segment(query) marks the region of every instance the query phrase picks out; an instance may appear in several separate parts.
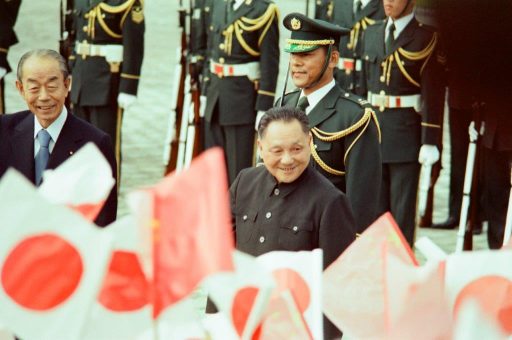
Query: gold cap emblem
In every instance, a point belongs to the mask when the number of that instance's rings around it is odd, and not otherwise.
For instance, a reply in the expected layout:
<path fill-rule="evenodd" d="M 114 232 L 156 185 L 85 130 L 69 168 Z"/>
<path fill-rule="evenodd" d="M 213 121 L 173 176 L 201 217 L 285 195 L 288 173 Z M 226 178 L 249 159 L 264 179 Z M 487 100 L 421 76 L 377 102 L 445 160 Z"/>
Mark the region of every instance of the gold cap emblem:
<path fill-rule="evenodd" d="M 293 19 L 292 17 L 290 24 L 291 22 L 291 26 L 293 30 L 300 30 L 301 26 L 301 21 L 298 19 L 294 17 Z"/>

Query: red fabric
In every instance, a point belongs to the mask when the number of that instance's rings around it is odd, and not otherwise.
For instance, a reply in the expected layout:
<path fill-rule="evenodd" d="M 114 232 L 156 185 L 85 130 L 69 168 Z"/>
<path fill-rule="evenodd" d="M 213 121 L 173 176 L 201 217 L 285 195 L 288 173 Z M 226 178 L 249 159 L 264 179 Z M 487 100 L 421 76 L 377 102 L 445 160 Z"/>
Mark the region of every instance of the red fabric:
<path fill-rule="evenodd" d="M 177 302 L 192 292 L 199 282 L 205 277 L 215 272 L 233 269 L 231 253 L 234 248 L 226 171 L 223 152 L 220 148 L 214 148 L 205 152 L 194 160 L 189 169 L 178 173 L 174 172 L 169 175 L 153 189 L 154 201 L 154 220 L 153 275 L 154 302 L 153 317 L 156 318 L 167 307 Z"/>

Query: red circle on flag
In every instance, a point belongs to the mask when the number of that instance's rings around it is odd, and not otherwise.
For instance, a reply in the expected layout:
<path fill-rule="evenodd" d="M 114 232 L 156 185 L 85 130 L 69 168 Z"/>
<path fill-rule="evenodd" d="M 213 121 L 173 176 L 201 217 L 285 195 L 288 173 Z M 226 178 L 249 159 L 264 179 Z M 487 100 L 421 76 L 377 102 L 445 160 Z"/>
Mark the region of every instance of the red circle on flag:
<path fill-rule="evenodd" d="M 512 334 L 512 282 L 508 279 L 504 277 L 496 275 L 481 277 L 467 284 L 459 293 L 456 299 L 454 307 L 454 314 L 457 315 L 461 306 L 463 301 L 469 298 L 475 298 L 484 312 L 497 320 L 503 329 L 508 335 Z"/>
<path fill-rule="evenodd" d="M 257 287 L 244 287 L 238 290 L 233 298 L 232 309 L 231 311 L 233 323 L 238 335 L 242 336 L 247 321 L 259 290 Z"/>
<path fill-rule="evenodd" d="M 310 290 L 307 283 L 298 272 L 292 269 L 288 268 L 281 268 L 273 271 L 273 275 L 276 281 L 277 286 L 274 291 L 274 295 L 277 295 L 286 290 L 290 290 L 291 293 L 297 305 L 297 307 L 302 314 L 306 311 L 309 306 L 310 302 Z"/>
<path fill-rule="evenodd" d="M 6 294 L 18 304 L 28 309 L 42 311 L 51 309 L 66 301 L 73 293 L 79 284 L 83 273 L 83 265 L 81 255 L 74 246 L 64 239 L 56 235 L 48 234 L 44 234 L 26 238 L 17 244 L 6 257 L 1 274 L 1 282 Z"/>
<path fill-rule="evenodd" d="M 108 271 L 104 280 L 99 297 L 99 302 L 106 308 L 113 311 L 122 312 L 138 310 L 148 304 L 149 300 L 149 289 L 148 282 L 144 274 L 138 257 L 134 252 L 122 251 L 115 251 L 110 262 Z"/>

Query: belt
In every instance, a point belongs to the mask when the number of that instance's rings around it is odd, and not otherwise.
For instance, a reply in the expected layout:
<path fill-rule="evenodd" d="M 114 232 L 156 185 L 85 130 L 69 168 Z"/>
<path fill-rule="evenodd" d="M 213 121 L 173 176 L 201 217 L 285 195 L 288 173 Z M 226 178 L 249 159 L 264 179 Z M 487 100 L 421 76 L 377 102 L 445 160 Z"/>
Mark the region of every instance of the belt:
<path fill-rule="evenodd" d="M 368 94 L 368 101 L 372 106 L 379 107 L 379 111 L 384 111 L 385 108 L 407 108 L 411 107 L 415 109 L 417 113 L 420 112 L 421 98 L 420 94 L 398 96 L 386 95 L 382 90 L 380 94 L 375 94 L 369 91 Z"/>
<path fill-rule="evenodd" d="M 212 61 L 210 63 L 210 71 L 215 74 L 220 78 L 228 76 L 247 76 L 251 80 L 255 80 L 260 79 L 260 66 L 259 62 L 251 62 L 243 64 L 222 64 Z"/>
<path fill-rule="evenodd" d="M 123 61 L 123 45 L 107 44 L 102 45 L 96 44 L 90 44 L 85 40 L 82 42 L 77 42 L 75 48 L 75 53 L 81 55 L 84 59 L 88 56 L 99 56 L 104 57 L 109 62 L 119 62 L 119 63 Z"/>
<path fill-rule="evenodd" d="M 361 71 L 362 69 L 362 62 L 360 59 L 344 58 L 340 57 L 338 63 L 338 68 L 341 70 L 345 70 L 346 73 L 349 73 L 355 70 L 356 71 Z"/>

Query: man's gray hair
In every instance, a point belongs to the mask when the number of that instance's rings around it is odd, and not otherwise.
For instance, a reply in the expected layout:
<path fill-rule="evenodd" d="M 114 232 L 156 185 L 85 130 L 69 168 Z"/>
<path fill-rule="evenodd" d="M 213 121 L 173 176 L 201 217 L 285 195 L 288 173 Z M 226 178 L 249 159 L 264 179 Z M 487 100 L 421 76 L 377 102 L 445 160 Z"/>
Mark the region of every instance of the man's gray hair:
<path fill-rule="evenodd" d="M 63 75 L 65 81 L 69 76 L 69 72 L 67 63 L 65 59 L 57 51 L 49 49 L 36 49 L 27 52 L 23 54 L 19 61 L 17 68 L 17 78 L 20 83 L 22 80 L 22 73 L 23 67 L 26 61 L 31 57 L 37 57 L 48 58 L 56 60 Z"/>

